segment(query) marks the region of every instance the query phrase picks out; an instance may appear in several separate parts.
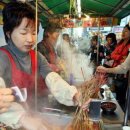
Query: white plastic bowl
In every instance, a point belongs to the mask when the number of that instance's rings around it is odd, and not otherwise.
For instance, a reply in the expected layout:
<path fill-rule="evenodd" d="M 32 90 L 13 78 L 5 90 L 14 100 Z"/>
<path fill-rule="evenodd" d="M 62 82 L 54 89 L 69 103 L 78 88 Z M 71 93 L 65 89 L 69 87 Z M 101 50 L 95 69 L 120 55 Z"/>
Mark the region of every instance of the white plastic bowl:
<path fill-rule="evenodd" d="M 122 129 L 125 130 L 130 130 L 130 127 L 128 126 L 123 126 Z"/>

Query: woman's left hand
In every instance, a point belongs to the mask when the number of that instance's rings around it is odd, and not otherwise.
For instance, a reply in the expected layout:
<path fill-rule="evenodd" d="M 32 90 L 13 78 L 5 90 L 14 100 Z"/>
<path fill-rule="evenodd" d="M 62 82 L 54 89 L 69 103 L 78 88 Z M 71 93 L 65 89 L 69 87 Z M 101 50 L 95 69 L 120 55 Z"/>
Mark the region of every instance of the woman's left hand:
<path fill-rule="evenodd" d="M 92 100 L 90 97 L 81 107 L 84 111 L 85 110 L 89 111 L 89 105 Z"/>
<path fill-rule="evenodd" d="M 6 112 L 10 106 L 12 102 L 13 102 L 15 98 L 12 94 L 13 94 L 13 91 L 9 88 L 0 88 L 0 113 Z"/>
<path fill-rule="evenodd" d="M 61 69 L 54 64 L 49 64 L 50 68 L 55 72 L 59 73 L 61 70 Z"/>
<path fill-rule="evenodd" d="M 81 97 L 82 99 L 81 94 L 79 91 L 78 93 L 76 93 L 74 97 L 74 101 L 77 103 L 74 103 L 83 109 L 83 110 L 87 110 L 88 112 L 89 108 L 89 105 L 92 99 L 90 98 L 83 104 L 81 104 L 81 99 L 82 101 Z"/>

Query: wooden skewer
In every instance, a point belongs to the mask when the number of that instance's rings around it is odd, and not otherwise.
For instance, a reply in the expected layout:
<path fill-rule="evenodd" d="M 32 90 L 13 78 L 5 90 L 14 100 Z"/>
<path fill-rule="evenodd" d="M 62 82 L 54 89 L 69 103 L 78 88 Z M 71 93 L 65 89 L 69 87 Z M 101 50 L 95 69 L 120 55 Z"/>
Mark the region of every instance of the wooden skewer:
<path fill-rule="evenodd" d="M 97 98 L 98 96 L 98 92 L 100 87 L 103 82 L 104 84 L 104 80 L 106 80 L 106 77 L 104 75 L 100 75 L 100 73 L 97 77 L 96 74 L 91 80 L 87 81 L 84 82 L 81 86 L 81 96 L 82 94 L 81 105 L 83 105 L 89 98 L 93 97 Z M 95 127 L 93 123 L 89 121 L 89 118 L 87 113 L 83 110 L 81 109 L 83 108 L 77 108 L 75 114 L 72 125 L 73 130 L 93 130 L 94 126 Z M 81 71 L 84 79 L 85 81 L 85 79 L 82 68 L 81 67 Z M 101 130 L 100 126 L 102 125 L 100 123 L 99 125 L 98 130 Z"/>
<path fill-rule="evenodd" d="M 85 78 L 82 67 L 81 66 L 81 72 L 84 80 L 85 82 Z"/>

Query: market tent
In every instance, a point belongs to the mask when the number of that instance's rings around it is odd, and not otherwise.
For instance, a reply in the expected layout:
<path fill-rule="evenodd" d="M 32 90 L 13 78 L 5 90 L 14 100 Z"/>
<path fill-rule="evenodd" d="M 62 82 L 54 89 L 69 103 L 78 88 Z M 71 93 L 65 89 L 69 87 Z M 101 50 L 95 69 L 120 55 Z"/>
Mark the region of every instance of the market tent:
<path fill-rule="evenodd" d="M 130 0 L 81 0 L 81 9 L 83 13 L 92 16 L 94 16 L 98 17 L 99 16 L 114 17 L 118 18 L 119 20 L 124 17 L 130 14 Z M 55 16 L 58 15 L 69 14 L 70 8 L 70 0 L 39 0 L 37 1 L 38 13 L 43 26 L 46 24 L 47 19 L 55 15 Z M 29 2 L 34 8 L 36 4 L 35 0 L 25 0 L 28 2 Z M 5 4 L 12 0 L 0 0 L 0 5 L 4 3 Z M 1 9 L 0 7 L 0 11 L 1 13 Z M 72 0 L 75 1 L 77 0 Z"/>
<path fill-rule="evenodd" d="M 88 15 L 93 16 L 98 16 L 115 17 L 119 19 L 119 20 L 124 17 L 130 14 L 130 1 L 128 0 L 81 0 L 81 8 L 82 12 Z M 52 16 L 61 14 L 61 15 L 65 14 L 69 14 L 70 6 L 70 0 L 42 0 L 38 1 L 38 6 L 40 15 L 40 19 L 44 25 L 47 20 L 47 18 L 52 17 Z"/>

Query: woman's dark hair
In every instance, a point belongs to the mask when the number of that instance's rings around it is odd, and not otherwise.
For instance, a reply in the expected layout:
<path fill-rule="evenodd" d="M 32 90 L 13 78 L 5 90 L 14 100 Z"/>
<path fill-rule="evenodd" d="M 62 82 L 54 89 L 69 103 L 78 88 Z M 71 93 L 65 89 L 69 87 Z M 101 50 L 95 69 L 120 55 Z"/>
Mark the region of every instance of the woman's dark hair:
<path fill-rule="evenodd" d="M 127 24 L 123 27 L 126 28 L 130 31 L 130 25 L 128 24 Z M 124 39 L 121 39 L 118 44 L 120 44 L 124 42 Z M 130 38 L 127 43 L 125 44 L 130 44 Z"/>
<path fill-rule="evenodd" d="M 57 23 L 48 23 L 44 29 L 44 33 L 43 38 L 45 38 L 43 39 L 48 38 L 48 33 L 52 34 L 52 33 L 61 31 L 62 29 L 61 25 Z"/>
<path fill-rule="evenodd" d="M 124 28 L 128 28 L 126 29 L 130 30 L 130 25 L 128 24 L 126 24 Z"/>
<path fill-rule="evenodd" d="M 98 36 L 96 35 L 94 36 L 93 36 L 91 40 L 94 41 L 98 41 Z"/>
<path fill-rule="evenodd" d="M 107 38 L 111 38 L 112 39 L 112 43 L 117 43 L 116 36 L 114 33 L 109 33 L 106 37 L 106 41 L 107 39 Z"/>
<path fill-rule="evenodd" d="M 6 42 L 8 42 L 8 37 L 6 33 L 9 32 L 11 34 L 14 29 L 14 28 L 18 27 L 21 23 L 23 18 L 28 18 L 30 20 L 35 22 L 35 10 L 32 9 L 31 6 L 26 3 L 20 2 L 21 1 L 17 2 L 11 2 L 7 4 L 6 5 L 4 8 L 2 12 L 3 16 L 3 29 L 5 37 Z"/>
<path fill-rule="evenodd" d="M 63 37 L 68 37 L 69 39 L 69 34 L 65 33 L 62 35 L 63 39 L 65 38 Z"/>

